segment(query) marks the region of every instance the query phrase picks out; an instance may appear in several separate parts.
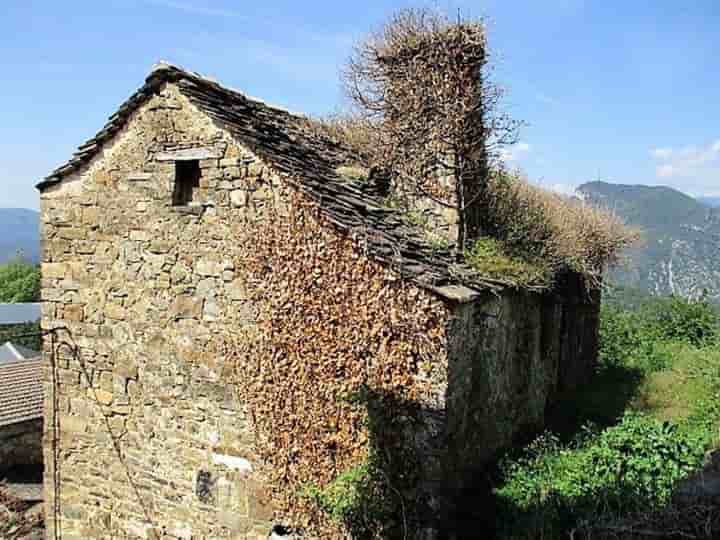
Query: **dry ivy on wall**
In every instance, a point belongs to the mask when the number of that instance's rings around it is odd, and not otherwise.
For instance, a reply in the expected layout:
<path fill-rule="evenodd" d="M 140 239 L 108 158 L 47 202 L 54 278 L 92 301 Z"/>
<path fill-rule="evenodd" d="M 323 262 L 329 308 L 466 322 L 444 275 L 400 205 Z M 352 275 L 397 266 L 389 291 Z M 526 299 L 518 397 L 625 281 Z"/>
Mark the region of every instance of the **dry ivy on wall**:
<path fill-rule="evenodd" d="M 277 507 L 297 523 L 329 538 L 338 536 L 300 493 L 308 485 L 323 486 L 367 457 L 369 435 L 364 410 L 347 398 L 364 387 L 393 396 L 399 402 L 424 403 L 433 400 L 433 380 L 443 377 L 447 311 L 441 302 L 364 256 L 353 239 L 335 232 L 322 221 L 315 205 L 296 193 L 288 195 L 291 204 L 281 213 L 276 209 L 264 220 L 247 224 L 236 266 L 247 288 L 247 297 L 257 309 L 257 325 L 246 328 L 228 352 L 236 358 L 236 380 L 256 427 L 258 451 L 264 460 Z"/>

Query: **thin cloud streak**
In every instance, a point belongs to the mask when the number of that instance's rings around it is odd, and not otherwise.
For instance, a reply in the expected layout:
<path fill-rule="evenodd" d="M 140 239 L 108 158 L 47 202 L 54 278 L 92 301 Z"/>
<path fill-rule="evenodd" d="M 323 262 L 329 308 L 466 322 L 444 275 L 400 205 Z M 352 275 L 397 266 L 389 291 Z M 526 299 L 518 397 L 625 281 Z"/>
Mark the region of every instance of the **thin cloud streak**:
<path fill-rule="evenodd" d="M 142 0 L 146 3 L 164 7 L 175 10 L 197 15 L 203 15 L 230 18 L 239 18 L 248 19 L 245 15 L 235 11 L 198 5 L 186 2 L 175 0 Z"/>

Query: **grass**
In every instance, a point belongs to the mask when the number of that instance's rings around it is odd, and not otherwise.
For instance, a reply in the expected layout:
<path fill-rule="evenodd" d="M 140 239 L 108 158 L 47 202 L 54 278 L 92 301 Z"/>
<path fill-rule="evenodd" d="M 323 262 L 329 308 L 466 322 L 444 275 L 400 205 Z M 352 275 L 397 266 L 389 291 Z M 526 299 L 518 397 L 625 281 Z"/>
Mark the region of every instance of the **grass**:
<path fill-rule="evenodd" d="M 512 283 L 519 286 L 543 284 L 547 284 L 551 276 L 548 268 L 539 261 L 530 261 L 522 257 L 511 254 L 501 242 L 493 238 L 484 237 L 475 241 L 472 246 L 465 254 L 465 263 L 484 277 L 496 279 Z"/>
<path fill-rule="evenodd" d="M 617 307 L 605 307 L 602 314 L 600 364 L 592 385 L 562 397 L 548 413 L 549 431 L 523 449 L 509 454 L 502 460 L 495 493 L 499 508 L 498 527 L 500 538 L 561 538 L 580 528 L 623 519 L 627 516 L 660 511 L 669 501 L 674 487 L 679 480 L 701 467 L 705 452 L 720 445 L 720 338 L 718 314 L 709 304 L 670 299 L 648 302 L 631 312 Z"/>
<path fill-rule="evenodd" d="M 621 252 L 638 241 L 638 231 L 628 227 L 615 214 L 557 194 L 533 185 L 518 175 L 505 171 L 498 171 L 489 181 L 486 198 L 483 202 L 484 230 L 488 235 L 499 239 L 515 253 L 522 253 L 532 258 L 544 261 L 546 265 L 555 270 L 568 268 L 582 274 L 592 283 L 598 284 L 604 267 L 618 262 Z"/>

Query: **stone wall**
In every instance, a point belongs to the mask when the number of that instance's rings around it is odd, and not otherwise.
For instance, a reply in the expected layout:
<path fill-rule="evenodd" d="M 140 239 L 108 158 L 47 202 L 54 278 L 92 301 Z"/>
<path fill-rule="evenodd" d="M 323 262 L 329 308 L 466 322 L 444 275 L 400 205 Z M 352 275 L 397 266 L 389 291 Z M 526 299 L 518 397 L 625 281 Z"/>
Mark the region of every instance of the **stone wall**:
<path fill-rule="evenodd" d="M 232 368 L 207 345 L 216 334 L 230 335 L 253 323 L 253 310 L 243 298 L 243 284 L 237 281 L 233 258 L 233 242 L 243 234 L 245 220 L 260 219 L 265 204 L 273 199 L 272 178 L 253 154 L 235 144 L 170 85 L 134 113 L 127 126 L 86 169 L 42 193 L 43 260 L 42 269 L 43 328 L 58 330 L 46 339 L 44 353 L 48 366 L 48 394 L 45 437 L 47 521 L 51 537 L 56 518 L 64 538 L 266 538 L 273 518 L 263 488 L 246 410 L 224 375 Z M 202 176 L 192 206 L 172 207 L 175 160 L 199 157 Z"/>
<path fill-rule="evenodd" d="M 485 488 L 483 467 L 501 451 L 518 442 L 523 442 L 544 429 L 546 411 L 558 393 L 575 388 L 589 380 L 595 367 L 598 343 L 599 293 L 587 293 L 578 276 L 570 275 L 561 279 L 556 290 L 545 295 L 508 291 L 500 296 L 489 294 L 476 302 L 458 305 L 453 314 L 448 366 L 447 447 L 445 482 L 438 490 L 446 507 L 440 514 L 460 528 L 463 512 L 470 512 L 470 520 L 478 520 Z"/>
<path fill-rule="evenodd" d="M 599 303 L 595 294 L 587 298 L 575 280 L 562 280 L 556 292 L 545 295 L 509 291 L 500 296 L 489 294 L 477 302 L 459 305 L 455 313 L 449 363 L 449 384 L 448 397 L 449 431 L 455 440 L 452 446 L 458 453 L 458 463 L 483 464 L 497 451 L 511 444 L 518 435 L 534 433 L 543 428 L 546 409 L 558 392 L 575 387 L 587 381 L 592 374 L 597 355 Z"/>
<path fill-rule="evenodd" d="M 39 419 L 0 427 L 0 475 L 11 468 L 20 465 L 39 465 L 43 464 L 42 439 L 42 429 L 43 421 Z"/>

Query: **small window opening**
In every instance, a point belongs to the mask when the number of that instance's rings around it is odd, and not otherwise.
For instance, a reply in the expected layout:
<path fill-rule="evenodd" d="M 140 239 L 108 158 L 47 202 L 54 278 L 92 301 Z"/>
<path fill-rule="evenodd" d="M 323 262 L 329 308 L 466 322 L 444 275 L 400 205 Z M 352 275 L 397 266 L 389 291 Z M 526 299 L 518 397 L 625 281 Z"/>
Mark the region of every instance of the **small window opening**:
<path fill-rule="evenodd" d="M 197 193 L 199 188 L 201 172 L 199 164 L 199 160 L 184 160 L 175 162 L 175 182 L 173 196 L 173 206 L 187 206 L 196 201 Z"/>

